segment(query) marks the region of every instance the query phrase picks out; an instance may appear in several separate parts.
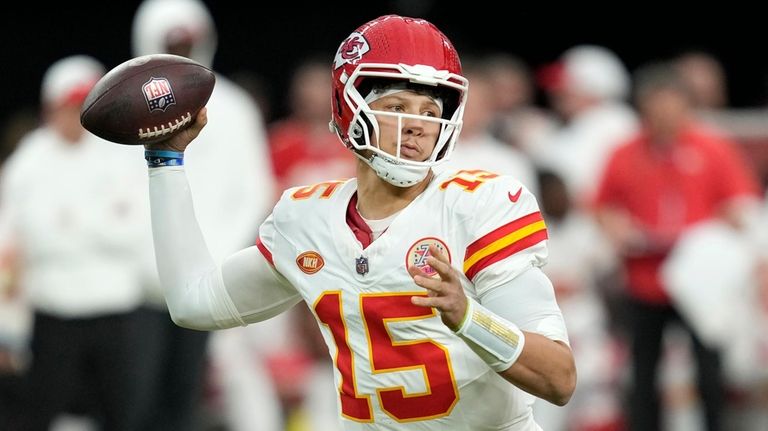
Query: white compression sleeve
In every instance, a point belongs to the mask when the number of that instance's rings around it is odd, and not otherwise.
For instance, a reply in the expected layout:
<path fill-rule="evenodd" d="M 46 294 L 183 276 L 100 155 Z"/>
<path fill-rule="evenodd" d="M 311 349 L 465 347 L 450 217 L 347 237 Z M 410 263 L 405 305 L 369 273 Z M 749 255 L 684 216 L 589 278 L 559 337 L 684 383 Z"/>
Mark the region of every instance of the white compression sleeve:
<path fill-rule="evenodd" d="M 301 297 L 294 291 L 284 286 L 279 286 L 273 281 L 266 283 L 270 277 L 258 277 L 248 268 L 254 266 L 252 260 L 250 265 L 242 259 L 252 257 L 258 262 L 264 259 L 260 256 L 255 256 L 250 249 L 237 253 L 225 261 L 223 272 L 209 252 L 195 216 L 189 186 L 183 167 L 174 166 L 150 169 L 150 196 L 153 236 L 160 280 L 171 316 L 178 325 L 194 329 L 206 330 L 231 327 L 270 317 L 297 303 Z M 241 312 L 232 300 L 242 301 L 245 309 Z"/>
<path fill-rule="evenodd" d="M 149 185 L 153 238 L 159 275 L 164 294 L 172 319 L 181 326 L 204 330 L 235 326 L 243 323 L 238 319 L 231 301 L 224 292 L 216 289 L 216 285 L 223 286 L 220 271 L 208 250 L 203 236 L 195 217 L 189 185 L 183 167 L 149 168 Z"/>

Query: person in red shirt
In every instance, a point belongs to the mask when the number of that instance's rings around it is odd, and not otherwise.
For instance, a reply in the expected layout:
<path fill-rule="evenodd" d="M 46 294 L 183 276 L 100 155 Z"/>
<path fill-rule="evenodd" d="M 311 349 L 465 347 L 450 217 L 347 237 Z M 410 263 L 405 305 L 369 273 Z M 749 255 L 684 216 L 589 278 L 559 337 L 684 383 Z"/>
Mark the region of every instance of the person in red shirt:
<path fill-rule="evenodd" d="M 754 171 L 742 158 L 733 142 L 711 129 L 695 121 L 689 92 L 677 71 L 670 64 L 658 63 L 639 68 L 635 76 L 635 101 L 642 120 L 641 130 L 631 139 L 613 151 L 605 168 L 594 203 L 598 221 L 622 257 L 628 299 L 628 323 L 633 369 L 629 409 L 631 430 L 660 429 L 659 398 L 655 385 L 664 329 L 669 323 L 678 322 L 691 334 L 698 368 L 697 377 L 708 430 L 717 430 L 721 426 L 722 386 L 720 356 L 718 351 L 702 343 L 692 327 L 682 319 L 660 278 L 660 267 L 681 234 L 693 224 L 714 217 L 722 217 L 735 226 L 742 225 L 747 203 L 759 198 L 759 184 Z"/>
<path fill-rule="evenodd" d="M 310 184 L 330 178 L 342 179 L 354 176 L 353 163 L 354 157 L 344 146 L 340 144 L 334 134 L 329 133 L 328 122 L 331 114 L 330 106 L 327 102 L 327 95 L 331 88 L 331 77 L 328 73 L 325 57 L 309 57 L 297 67 L 292 76 L 290 87 L 290 112 L 288 116 L 271 124 L 268 131 L 273 167 L 278 182 L 277 187 L 280 193 L 286 188 L 296 186 Z"/>

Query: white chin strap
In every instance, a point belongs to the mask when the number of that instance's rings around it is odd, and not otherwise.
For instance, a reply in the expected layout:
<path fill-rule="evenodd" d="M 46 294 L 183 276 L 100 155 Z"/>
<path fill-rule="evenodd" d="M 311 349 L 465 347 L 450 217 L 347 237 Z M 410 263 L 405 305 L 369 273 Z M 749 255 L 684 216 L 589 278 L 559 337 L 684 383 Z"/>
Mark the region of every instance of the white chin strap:
<path fill-rule="evenodd" d="M 402 187 L 410 187 L 424 180 L 428 175 L 430 168 L 429 166 L 410 166 L 399 163 L 395 160 L 384 157 L 378 154 L 373 153 L 368 160 L 356 151 L 353 153 L 372 168 L 380 178 L 395 186 Z"/>

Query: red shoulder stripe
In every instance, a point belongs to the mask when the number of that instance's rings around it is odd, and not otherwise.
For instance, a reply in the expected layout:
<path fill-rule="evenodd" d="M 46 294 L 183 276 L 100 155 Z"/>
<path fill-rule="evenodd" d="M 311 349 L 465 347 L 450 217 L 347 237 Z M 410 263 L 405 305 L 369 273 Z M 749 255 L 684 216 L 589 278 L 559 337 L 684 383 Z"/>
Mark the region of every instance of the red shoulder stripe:
<path fill-rule="evenodd" d="M 256 244 L 256 245 L 261 252 L 262 254 L 269 263 L 274 267 L 274 264 L 272 254 L 266 247 L 262 242 L 260 238 L 258 238 Z"/>
<path fill-rule="evenodd" d="M 478 272 L 490 265 L 512 255 L 517 252 L 532 246 L 548 238 L 545 222 L 539 211 L 515 220 L 489 233 L 470 244 L 466 250 L 464 264 L 464 271 L 468 278 L 472 279 Z"/>

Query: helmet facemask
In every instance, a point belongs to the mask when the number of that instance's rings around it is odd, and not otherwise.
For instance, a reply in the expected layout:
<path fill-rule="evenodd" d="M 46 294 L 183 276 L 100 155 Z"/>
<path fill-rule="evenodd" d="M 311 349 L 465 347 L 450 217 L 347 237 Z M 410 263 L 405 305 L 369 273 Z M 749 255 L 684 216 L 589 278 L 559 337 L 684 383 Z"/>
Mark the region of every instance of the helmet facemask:
<path fill-rule="evenodd" d="M 464 106 L 466 101 L 467 81 L 461 76 L 425 65 L 360 64 L 344 83 L 343 98 L 340 102 L 353 114 L 347 130 L 337 130 L 343 141 L 353 150 L 357 157 L 364 161 L 376 172 L 378 176 L 391 184 L 402 187 L 411 186 L 423 180 L 431 169 L 449 158 L 461 129 Z M 376 116 L 385 116 L 396 117 L 398 130 L 402 130 L 403 119 L 416 119 L 427 122 L 438 123 L 440 127 L 437 141 L 430 156 L 424 161 L 409 160 L 401 157 L 402 133 L 398 133 L 398 139 L 395 154 L 390 154 L 380 148 L 380 129 Z M 408 90 L 430 95 L 442 103 L 442 118 L 394 112 L 372 110 L 365 98 L 375 91 L 392 92 Z"/>

